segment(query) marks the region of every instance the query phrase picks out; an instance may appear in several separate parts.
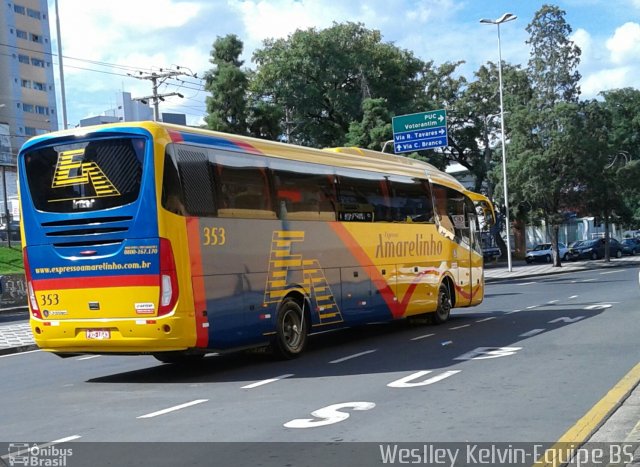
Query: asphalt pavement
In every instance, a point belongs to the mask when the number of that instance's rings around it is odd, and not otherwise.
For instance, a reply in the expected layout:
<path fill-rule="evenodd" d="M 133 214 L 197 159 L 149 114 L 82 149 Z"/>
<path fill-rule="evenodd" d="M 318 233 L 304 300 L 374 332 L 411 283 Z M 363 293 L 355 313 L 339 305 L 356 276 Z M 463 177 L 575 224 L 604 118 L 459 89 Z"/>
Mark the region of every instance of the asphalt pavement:
<path fill-rule="evenodd" d="M 602 421 L 593 433 L 581 434 L 581 441 L 588 439 L 586 446 L 596 446 L 600 443 L 626 443 L 633 446 L 634 453 L 633 460 L 609 465 L 624 465 L 628 467 L 640 467 L 640 361 L 637 366 L 592 409 L 584 418 L 596 418 Z M 638 294 L 640 307 L 640 255 L 620 258 L 615 258 L 607 262 L 603 260 L 570 262 L 563 262 L 561 267 L 555 267 L 550 264 L 527 264 L 521 260 L 514 260 L 510 271 L 506 261 L 487 264 L 485 270 L 485 281 L 489 283 L 499 281 L 520 280 L 542 276 L 587 270 L 625 267 L 637 269 L 639 275 Z M 27 308 L 0 309 L 0 358 L 13 354 L 37 349 L 29 328 Z M 571 437 L 576 433 L 575 429 L 569 432 L 559 441 L 572 442 Z M 543 465 L 562 465 L 559 463 L 551 462 Z"/>

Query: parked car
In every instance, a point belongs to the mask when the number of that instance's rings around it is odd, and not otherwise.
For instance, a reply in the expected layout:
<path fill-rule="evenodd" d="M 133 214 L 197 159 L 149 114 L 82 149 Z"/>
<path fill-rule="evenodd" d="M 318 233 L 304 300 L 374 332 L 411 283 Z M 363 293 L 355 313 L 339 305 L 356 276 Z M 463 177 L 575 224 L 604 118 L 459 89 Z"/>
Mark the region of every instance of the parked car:
<path fill-rule="evenodd" d="M 575 241 L 569 244 L 569 248 L 568 257 L 569 260 L 574 261 L 579 259 L 579 253 L 580 255 L 579 248 L 585 243 L 584 239 L 579 241 Z"/>
<path fill-rule="evenodd" d="M 537 245 L 531 250 L 526 253 L 525 259 L 527 263 L 531 263 L 535 261 L 551 262 L 553 257 L 552 248 L 551 243 L 543 243 Z M 562 260 L 569 260 L 569 249 L 563 242 L 558 242 L 559 255 Z"/>
<path fill-rule="evenodd" d="M 633 255 L 640 254 L 640 239 L 636 238 L 627 238 L 621 241 L 623 248 L 623 254 Z"/>
<path fill-rule="evenodd" d="M 574 248 L 575 252 L 572 256 L 575 254 L 577 259 L 602 259 L 605 255 L 605 242 L 604 238 L 599 238 L 597 239 L 585 241 L 576 248 Z M 609 238 L 610 248 L 610 257 L 614 257 L 621 258 L 623 251 L 622 245 L 614 238 Z"/>

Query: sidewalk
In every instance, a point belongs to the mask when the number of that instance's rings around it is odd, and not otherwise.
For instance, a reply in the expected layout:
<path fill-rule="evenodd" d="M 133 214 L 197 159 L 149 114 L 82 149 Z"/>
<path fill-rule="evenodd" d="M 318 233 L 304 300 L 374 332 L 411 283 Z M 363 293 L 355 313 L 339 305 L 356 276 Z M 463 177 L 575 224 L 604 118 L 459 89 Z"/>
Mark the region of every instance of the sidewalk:
<path fill-rule="evenodd" d="M 508 279 L 516 279 L 586 270 L 627 267 L 635 267 L 640 268 L 640 255 L 634 256 L 624 256 L 621 258 L 614 258 L 607 262 L 603 260 L 589 260 L 573 262 L 571 261 L 563 261 L 561 267 L 555 267 L 551 264 L 539 263 L 526 264 L 525 260 L 512 260 L 512 271 L 508 271 L 507 262 L 490 263 L 485 265 L 485 281 L 490 282 Z"/>
<path fill-rule="evenodd" d="M 0 356 L 10 354 L 28 351 L 37 349 L 32 334 L 28 321 L 23 320 L 4 323 L 0 323 Z M 5 310 L 0 309 L 0 314 L 9 312 L 14 312 L 15 309 Z M 28 314 L 23 313 L 24 319 L 28 319 Z"/>

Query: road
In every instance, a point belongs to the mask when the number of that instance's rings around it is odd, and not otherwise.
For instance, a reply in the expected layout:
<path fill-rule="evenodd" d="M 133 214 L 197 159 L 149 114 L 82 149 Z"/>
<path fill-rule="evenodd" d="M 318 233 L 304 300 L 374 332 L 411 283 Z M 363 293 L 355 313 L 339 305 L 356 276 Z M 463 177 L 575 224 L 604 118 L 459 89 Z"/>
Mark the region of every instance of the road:
<path fill-rule="evenodd" d="M 638 271 L 634 268 L 587 271 L 488 284 L 486 302 L 470 310 L 457 310 L 448 323 L 442 326 L 402 323 L 379 325 L 314 336 L 304 357 L 293 361 L 274 361 L 268 355 L 257 353 L 207 357 L 199 367 L 184 368 L 158 363 L 151 357 L 86 356 L 63 359 L 38 351 L 1 357 L 0 440 L 8 442 L 97 441 L 314 442 L 328 443 L 343 442 L 554 442 L 608 392 L 640 359 L 637 341 L 640 329 Z M 191 461 L 206 459 L 205 454 L 192 454 Z M 314 444 L 321 460 L 323 444 Z"/>

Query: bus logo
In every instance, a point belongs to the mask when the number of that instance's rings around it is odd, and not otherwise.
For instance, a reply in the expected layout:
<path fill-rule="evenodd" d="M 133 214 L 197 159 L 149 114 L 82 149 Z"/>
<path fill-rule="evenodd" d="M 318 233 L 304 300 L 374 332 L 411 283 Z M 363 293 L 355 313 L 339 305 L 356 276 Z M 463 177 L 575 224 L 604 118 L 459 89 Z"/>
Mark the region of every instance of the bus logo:
<path fill-rule="evenodd" d="M 288 293 L 288 284 L 287 277 L 290 270 L 302 270 L 303 281 L 302 285 L 309 293 L 313 300 L 312 304 L 318 313 L 320 320 L 320 324 L 330 324 L 344 321 L 323 271 L 317 259 L 304 259 L 301 255 L 292 253 L 292 247 L 294 243 L 304 241 L 305 231 L 273 231 L 268 274 L 264 300 L 264 304 L 277 303 Z"/>
<path fill-rule="evenodd" d="M 119 196 L 120 194 L 114 185 L 94 161 L 83 162 L 84 149 L 60 152 L 52 183 L 52 188 L 61 188 L 76 185 L 91 185 L 95 191 L 95 195 L 77 198 L 80 199 L 94 197 L 98 197 Z"/>

